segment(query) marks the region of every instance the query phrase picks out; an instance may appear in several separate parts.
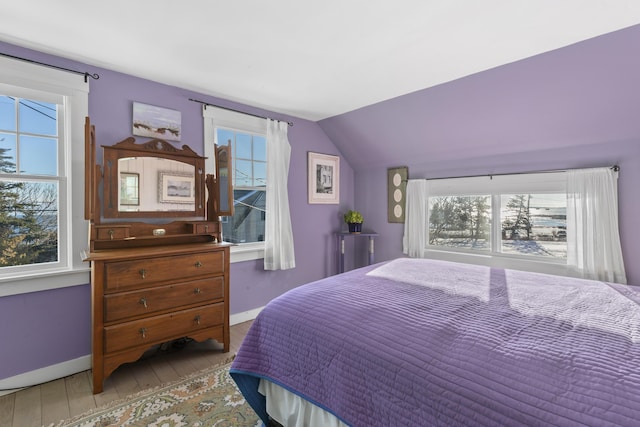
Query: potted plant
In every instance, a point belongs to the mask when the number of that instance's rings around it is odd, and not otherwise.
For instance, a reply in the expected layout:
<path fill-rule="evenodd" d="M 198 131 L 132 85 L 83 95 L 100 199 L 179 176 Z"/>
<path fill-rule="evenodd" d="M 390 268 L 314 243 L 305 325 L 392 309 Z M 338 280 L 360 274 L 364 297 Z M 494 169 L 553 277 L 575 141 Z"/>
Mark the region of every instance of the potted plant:
<path fill-rule="evenodd" d="M 349 210 L 344 216 L 344 221 L 348 224 L 349 232 L 352 233 L 361 233 L 362 229 L 363 217 L 361 213 L 357 211 L 353 210 Z"/>

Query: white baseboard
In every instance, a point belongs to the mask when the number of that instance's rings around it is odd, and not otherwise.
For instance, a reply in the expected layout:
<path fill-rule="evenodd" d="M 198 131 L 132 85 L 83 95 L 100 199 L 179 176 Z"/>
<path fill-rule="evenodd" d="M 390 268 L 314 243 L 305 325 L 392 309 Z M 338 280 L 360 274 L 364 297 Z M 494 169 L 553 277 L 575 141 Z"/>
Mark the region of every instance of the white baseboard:
<path fill-rule="evenodd" d="M 254 320 L 264 307 L 260 307 L 255 309 L 235 314 L 230 315 L 230 325 L 234 325 L 248 321 Z"/>
<path fill-rule="evenodd" d="M 24 373 L 11 377 L 0 380 L 0 396 L 6 395 L 34 385 L 40 384 L 91 369 L 91 354 L 78 358 Z M 231 315 L 230 318 L 230 325 L 234 325 L 255 319 L 264 307 L 259 308 Z"/>
<path fill-rule="evenodd" d="M 85 371 L 91 368 L 91 355 L 86 355 L 78 358 L 24 373 L 11 377 L 0 380 L 0 396 L 12 393 L 24 388 L 43 383 L 75 374 L 79 372 Z"/>

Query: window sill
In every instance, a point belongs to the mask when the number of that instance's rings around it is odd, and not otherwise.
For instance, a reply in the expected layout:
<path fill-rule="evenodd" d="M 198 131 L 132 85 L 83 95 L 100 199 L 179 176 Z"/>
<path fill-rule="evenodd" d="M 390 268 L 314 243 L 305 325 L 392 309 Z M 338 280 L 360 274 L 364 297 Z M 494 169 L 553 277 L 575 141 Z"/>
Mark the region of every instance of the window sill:
<path fill-rule="evenodd" d="M 88 284 L 90 283 L 90 270 L 88 264 L 86 268 L 73 270 L 55 271 L 42 272 L 42 273 L 0 279 L 0 297 L 36 292 Z"/>
<path fill-rule="evenodd" d="M 527 259 L 505 256 L 496 256 L 488 253 L 482 254 L 463 253 L 443 250 L 425 249 L 423 253 L 426 258 L 436 259 L 446 261 L 467 263 L 505 269 L 520 270 L 565 276 L 574 276 L 575 272 L 564 262 L 557 260 L 551 260 L 545 261 L 537 259 Z"/>
<path fill-rule="evenodd" d="M 252 243 L 233 246 L 230 249 L 230 263 L 249 261 L 251 260 L 262 259 L 264 258 L 264 242 L 259 242 L 257 243 Z"/>

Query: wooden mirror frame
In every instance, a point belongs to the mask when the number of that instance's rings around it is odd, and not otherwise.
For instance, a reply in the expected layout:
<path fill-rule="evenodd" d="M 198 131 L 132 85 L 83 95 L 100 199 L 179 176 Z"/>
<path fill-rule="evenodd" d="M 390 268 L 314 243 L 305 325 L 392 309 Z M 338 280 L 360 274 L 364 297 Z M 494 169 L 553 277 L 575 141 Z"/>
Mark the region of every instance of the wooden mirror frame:
<path fill-rule="evenodd" d="M 216 157 L 215 165 L 218 188 L 217 200 L 219 201 L 217 208 L 218 214 L 221 216 L 233 216 L 234 210 L 234 199 L 232 179 L 233 170 L 232 169 L 232 162 L 231 147 L 227 145 L 223 146 L 215 146 Z M 226 180 L 222 178 L 226 176 Z M 223 186 L 227 188 L 222 189 Z"/>
<path fill-rule="evenodd" d="M 138 145 L 133 137 L 129 137 L 124 140 L 111 146 L 103 146 L 103 173 L 104 177 L 103 218 L 159 218 L 190 217 L 204 219 L 206 202 L 205 189 L 204 163 L 205 158 L 199 155 L 185 145 L 180 150 L 162 139 L 153 139 Z M 166 159 L 180 162 L 194 167 L 194 210 L 133 211 L 121 211 L 119 200 L 120 181 L 119 160 L 133 157 L 138 158 L 142 157 Z"/>
<path fill-rule="evenodd" d="M 97 146 L 94 127 L 87 116 L 85 124 L 85 219 L 90 220 L 90 252 L 97 250 L 192 243 L 221 242 L 221 227 L 218 210 L 219 184 L 213 175 L 205 174 L 205 159 L 186 146 L 179 150 L 164 140 L 155 139 L 137 145 L 133 136 L 111 146 L 103 146 L 105 168 L 96 163 Z M 119 159 L 132 157 L 154 157 L 182 162 L 194 166 L 195 200 L 194 210 L 185 211 L 119 211 L 117 204 L 119 193 L 119 172 L 117 167 Z M 103 205 L 102 200 L 106 197 L 115 200 L 111 205 Z M 137 220 L 132 223 L 129 219 Z"/>

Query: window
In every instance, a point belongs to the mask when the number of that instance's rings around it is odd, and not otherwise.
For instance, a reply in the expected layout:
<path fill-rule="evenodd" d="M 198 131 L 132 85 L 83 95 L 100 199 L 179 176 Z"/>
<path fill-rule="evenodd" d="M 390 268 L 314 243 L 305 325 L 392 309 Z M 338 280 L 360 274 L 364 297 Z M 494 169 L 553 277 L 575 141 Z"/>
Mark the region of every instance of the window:
<path fill-rule="evenodd" d="M 427 251 L 437 251 L 450 253 L 442 258 L 462 261 L 460 257 L 478 255 L 495 258 L 502 258 L 504 266 L 522 261 L 533 261 L 537 263 L 566 264 L 567 252 L 566 199 L 566 181 L 560 172 L 502 176 L 428 180 L 428 228 Z"/>
<path fill-rule="evenodd" d="M 58 240 L 60 177 L 58 173 L 58 158 L 59 136 L 58 105 L 39 99 L 28 99 L 0 94 L 0 225 L 0 267 L 23 266 L 47 263 L 58 263 L 60 259 Z"/>
<path fill-rule="evenodd" d="M 489 253 L 493 252 L 491 223 L 499 224 L 499 243 L 495 245 L 495 252 L 519 256 L 546 257 L 566 260 L 566 194 L 526 194 L 501 194 L 495 196 L 500 206 L 499 217 L 492 221 L 492 197 L 487 195 L 481 196 L 446 196 L 430 197 L 429 202 L 429 245 L 453 249 L 469 249 L 475 251 Z"/>
<path fill-rule="evenodd" d="M 567 251 L 566 226 L 566 213 L 567 203 L 566 194 L 529 194 L 501 194 L 500 199 L 501 204 L 500 215 L 501 244 L 499 252 L 506 254 L 541 257 L 552 259 L 566 260 Z"/>
<path fill-rule="evenodd" d="M 429 245 L 453 248 L 462 248 L 487 251 L 491 249 L 490 241 L 491 200 L 489 196 L 461 196 L 445 196 L 433 197 L 429 199 Z"/>
<path fill-rule="evenodd" d="M 80 252 L 86 245 L 87 237 L 86 222 L 76 220 L 83 217 L 84 118 L 88 110 L 88 85 L 81 76 L 16 60 L 0 58 L 0 282 L 0 296 L 87 283 L 87 266 L 81 261 Z M 78 146 L 72 148 L 72 142 Z"/>
<path fill-rule="evenodd" d="M 231 150 L 233 163 L 234 213 L 233 217 L 221 217 L 223 240 L 237 244 L 231 248 L 231 262 L 263 258 L 264 252 L 265 218 L 267 214 L 265 209 L 266 197 L 266 120 L 237 112 L 209 106 L 203 106 L 206 170 L 208 174 L 214 174 L 214 145 L 231 145 Z"/>
<path fill-rule="evenodd" d="M 231 145 L 231 150 L 233 162 L 233 191 L 234 215 L 230 217 L 223 217 L 223 239 L 228 242 L 235 243 L 251 243 L 264 241 L 265 226 L 266 178 L 266 141 L 264 136 L 242 133 L 230 129 L 216 128 L 216 135 L 217 145 Z"/>

